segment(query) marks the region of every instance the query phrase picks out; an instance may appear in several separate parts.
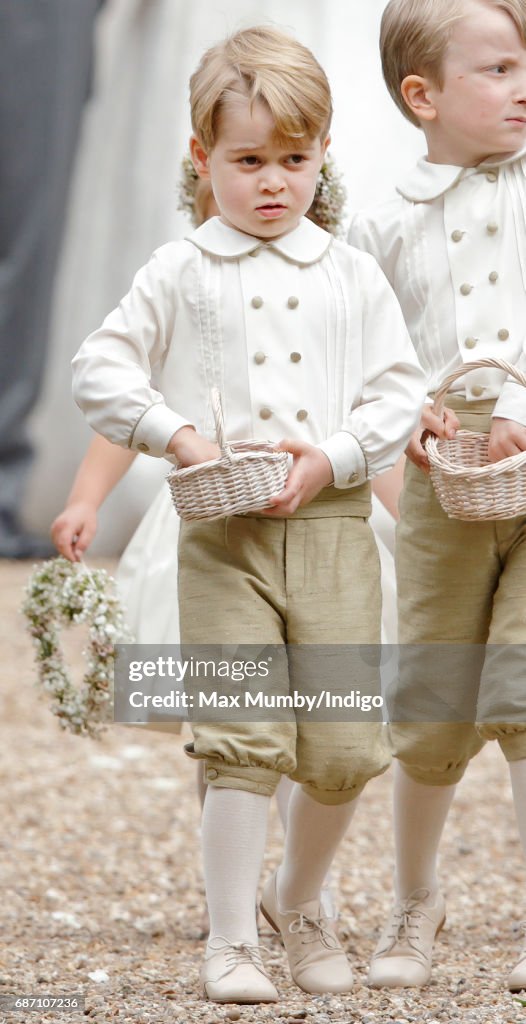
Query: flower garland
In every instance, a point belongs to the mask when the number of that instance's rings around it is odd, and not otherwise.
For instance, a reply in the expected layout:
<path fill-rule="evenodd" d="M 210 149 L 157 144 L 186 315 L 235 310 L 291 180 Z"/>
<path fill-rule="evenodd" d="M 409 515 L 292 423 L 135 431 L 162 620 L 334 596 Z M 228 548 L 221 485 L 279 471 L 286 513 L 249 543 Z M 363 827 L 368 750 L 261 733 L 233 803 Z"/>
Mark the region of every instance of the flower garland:
<path fill-rule="evenodd" d="M 127 631 L 114 580 L 102 569 L 89 570 L 84 564 L 72 563 L 61 556 L 35 567 L 26 587 L 22 610 L 27 619 L 27 627 L 35 643 L 39 682 L 43 688 L 53 698 L 52 709 L 64 729 L 68 728 L 75 734 L 97 737 L 112 717 L 112 691 L 115 654 L 114 644 L 131 639 Z M 60 627 L 83 623 L 89 624 L 88 643 L 86 652 L 87 670 L 78 689 L 73 686 L 60 644 Z"/>
<path fill-rule="evenodd" d="M 321 228 L 338 237 L 342 237 L 344 233 L 342 222 L 347 196 L 341 173 L 337 169 L 331 156 L 326 156 L 318 176 L 313 202 L 306 215 L 311 220 Z M 184 156 L 181 167 L 182 172 L 178 188 L 178 209 L 188 214 L 196 228 L 201 222 L 201 212 L 196 206 L 196 191 L 200 180 L 189 156 Z"/>
<path fill-rule="evenodd" d="M 327 155 L 318 176 L 313 202 L 306 215 L 311 220 L 320 227 L 337 237 L 342 237 L 344 233 L 342 222 L 347 196 L 341 173 L 337 170 L 332 157 Z"/>

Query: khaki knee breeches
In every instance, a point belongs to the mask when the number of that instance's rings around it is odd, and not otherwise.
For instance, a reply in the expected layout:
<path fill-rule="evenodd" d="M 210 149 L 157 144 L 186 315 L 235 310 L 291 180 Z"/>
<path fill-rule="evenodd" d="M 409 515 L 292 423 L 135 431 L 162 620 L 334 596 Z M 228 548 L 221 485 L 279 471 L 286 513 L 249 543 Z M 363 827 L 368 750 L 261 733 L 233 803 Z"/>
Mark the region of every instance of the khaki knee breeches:
<path fill-rule="evenodd" d="M 347 493 L 329 489 L 315 502 L 289 519 L 268 519 L 254 515 L 232 517 L 208 523 L 182 523 L 179 554 L 179 597 L 182 644 L 322 645 L 379 644 L 380 637 L 381 596 L 379 581 L 379 562 L 374 537 L 367 521 L 368 503 L 354 504 Z M 383 772 L 390 762 L 385 728 L 380 721 L 305 721 L 294 717 L 290 721 L 254 722 L 193 722 L 194 742 L 188 754 L 206 760 L 206 777 L 210 784 L 271 795 L 283 773 L 298 781 L 320 803 L 336 804 L 356 798 L 368 779 Z M 289 656 L 287 685 L 300 690 L 302 680 L 294 677 L 294 658 Z M 368 677 L 379 693 L 378 669 L 371 668 Z"/>
<path fill-rule="evenodd" d="M 393 751 L 414 779 L 431 784 L 451 784 L 458 781 L 471 757 L 479 751 L 486 739 L 498 739 L 508 761 L 526 758 L 526 676 L 524 658 L 526 635 L 526 516 L 502 521 L 470 522 L 448 519 L 437 500 L 429 477 L 408 463 L 403 492 L 396 554 L 400 641 L 400 673 L 389 699 L 390 733 Z M 454 407 L 465 429 L 488 431 L 492 402 L 469 403 L 455 398 L 447 403 Z M 433 649 L 419 645 L 441 645 Z"/>

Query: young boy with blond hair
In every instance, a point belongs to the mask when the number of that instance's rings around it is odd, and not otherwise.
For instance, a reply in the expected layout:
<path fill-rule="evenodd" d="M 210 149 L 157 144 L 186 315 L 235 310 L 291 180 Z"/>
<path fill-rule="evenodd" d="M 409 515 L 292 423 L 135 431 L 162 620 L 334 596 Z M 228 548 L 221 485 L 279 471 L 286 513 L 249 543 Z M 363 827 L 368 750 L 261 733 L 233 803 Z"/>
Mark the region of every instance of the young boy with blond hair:
<path fill-rule="evenodd" d="M 186 466 L 216 457 L 209 394 L 215 384 L 222 392 L 228 438 L 268 438 L 293 455 L 286 487 L 263 513 L 181 524 L 179 556 L 180 631 L 182 644 L 376 644 L 380 638 L 380 597 L 377 554 L 367 519 L 370 508 L 369 478 L 393 465 L 418 421 L 424 394 L 423 377 L 396 301 L 374 259 L 341 243 L 306 219 L 328 143 L 332 106 L 327 77 L 309 50 L 275 29 L 263 27 L 239 32 L 206 52 L 190 83 L 192 122 L 191 155 L 199 177 L 209 180 L 220 212 L 183 241 L 162 246 L 136 277 L 130 293 L 84 343 L 74 361 L 74 394 L 94 428 L 115 443 L 158 456 L 173 455 Z M 263 889 L 262 913 L 282 936 L 294 981 L 307 992 L 347 992 L 353 983 L 350 967 L 332 925 L 320 908 L 321 884 L 367 780 L 385 770 L 389 762 L 381 721 L 311 723 L 291 719 L 269 723 L 194 721 L 190 755 L 204 760 L 208 788 L 201 827 L 210 934 L 201 979 L 205 996 L 218 1002 L 274 1002 L 278 995 L 265 970 L 258 945 L 255 905 L 264 849 L 269 799 L 283 773 L 299 783 L 290 801 L 283 864 Z M 289 672 L 291 687 L 300 685 L 292 660 Z M 158 370 L 159 391 L 149 384 L 153 369 Z"/>
<path fill-rule="evenodd" d="M 442 420 L 426 405 L 421 426 L 410 442 L 396 552 L 400 641 L 401 669 L 392 701 L 391 739 L 397 762 L 395 772 L 396 903 L 373 958 L 368 982 L 375 987 L 423 985 L 429 980 L 433 942 L 445 919 L 445 906 L 436 875 L 438 846 L 456 784 L 486 739 L 497 739 L 509 765 L 519 829 L 526 853 L 526 704 L 522 645 L 526 640 L 526 516 L 500 521 L 470 522 L 448 519 L 438 503 L 430 479 L 421 433 L 427 429 L 442 438 L 454 436 L 458 427 L 488 433 L 492 461 L 526 450 L 526 391 L 500 370 L 486 367 L 467 371 L 456 383 Z M 428 153 L 397 187 L 399 198 L 354 218 L 349 241 L 375 256 L 396 292 L 432 395 L 447 373 L 486 356 L 525 366 L 526 276 L 526 0 L 390 0 L 382 17 L 381 48 L 384 74 L 390 93 L 404 115 L 424 132 Z M 512 991 L 526 987 L 526 947 L 507 981 Z M 432 651 L 424 655 L 419 645 L 447 644 L 447 662 Z M 425 697 L 426 720 L 415 723 Z M 449 668 L 460 692 L 453 695 Z"/>

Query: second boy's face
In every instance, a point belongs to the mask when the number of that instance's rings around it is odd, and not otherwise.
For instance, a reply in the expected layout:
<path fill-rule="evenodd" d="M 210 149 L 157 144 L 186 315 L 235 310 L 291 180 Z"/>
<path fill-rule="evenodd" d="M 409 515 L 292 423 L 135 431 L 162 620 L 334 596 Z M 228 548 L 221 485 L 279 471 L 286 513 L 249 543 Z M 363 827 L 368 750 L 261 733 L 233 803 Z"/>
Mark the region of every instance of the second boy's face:
<path fill-rule="evenodd" d="M 274 133 L 274 123 L 271 113 L 263 102 L 257 100 L 252 107 L 244 96 L 234 96 L 227 101 L 221 116 L 217 141 L 211 153 L 207 156 L 195 141 L 191 142 L 193 158 L 200 176 L 209 176 L 223 223 L 245 233 L 264 239 L 275 238 L 295 228 L 312 203 L 318 176 L 329 140 L 299 140 L 290 146 L 277 142 Z"/>
<path fill-rule="evenodd" d="M 453 27 L 449 46 L 444 60 L 442 89 L 432 88 L 430 96 L 436 112 L 435 122 L 428 122 L 429 157 L 432 161 L 468 166 L 477 164 L 489 156 L 514 153 L 526 144 L 526 48 L 512 19 L 506 12 L 481 0 L 465 0 L 465 16 Z"/>

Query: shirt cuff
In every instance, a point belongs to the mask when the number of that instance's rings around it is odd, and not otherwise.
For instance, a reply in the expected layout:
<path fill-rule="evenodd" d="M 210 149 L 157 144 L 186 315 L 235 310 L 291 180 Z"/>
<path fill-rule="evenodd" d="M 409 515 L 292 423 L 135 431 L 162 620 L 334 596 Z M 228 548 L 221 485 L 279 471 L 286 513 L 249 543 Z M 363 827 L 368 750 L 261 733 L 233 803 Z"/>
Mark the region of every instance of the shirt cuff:
<path fill-rule="evenodd" d="M 334 487 L 344 489 L 359 485 L 365 482 L 367 478 L 367 467 L 365 458 L 357 439 L 350 433 L 346 431 L 339 431 L 323 442 L 316 445 L 328 458 L 333 468 Z"/>
<path fill-rule="evenodd" d="M 526 390 L 522 385 L 517 382 L 508 381 L 504 385 L 495 406 L 493 413 L 493 417 L 500 417 L 514 421 L 526 426 Z"/>
<path fill-rule="evenodd" d="M 174 433 L 182 427 L 189 425 L 194 426 L 190 422 L 169 409 L 164 403 L 160 402 L 149 407 L 136 423 L 128 444 L 129 449 L 142 452 L 157 457 L 163 457 L 166 453 L 167 446 Z"/>

